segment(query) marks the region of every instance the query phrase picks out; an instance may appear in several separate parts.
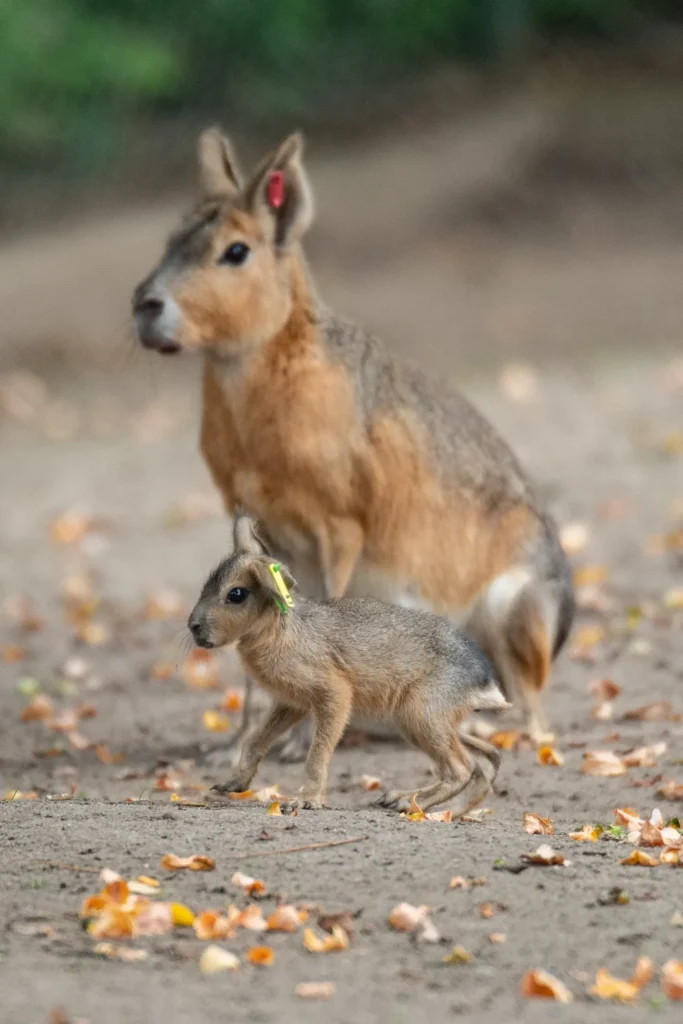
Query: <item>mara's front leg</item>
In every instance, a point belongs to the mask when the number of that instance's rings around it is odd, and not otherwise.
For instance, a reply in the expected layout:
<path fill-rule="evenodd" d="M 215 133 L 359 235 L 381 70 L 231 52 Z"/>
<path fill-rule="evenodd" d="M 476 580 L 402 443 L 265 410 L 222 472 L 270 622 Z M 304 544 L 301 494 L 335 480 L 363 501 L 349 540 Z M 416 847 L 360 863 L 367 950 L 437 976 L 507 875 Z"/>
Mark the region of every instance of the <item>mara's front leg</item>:
<path fill-rule="evenodd" d="M 242 749 L 239 760 L 229 781 L 212 787 L 218 793 L 242 792 L 248 789 L 260 763 L 279 736 L 301 720 L 307 714 L 303 710 L 279 702 L 274 705 L 261 723 L 246 740 Z"/>
<path fill-rule="evenodd" d="M 340 685 L 331 680 L 330 689 L 326 689 L 313 711 L 313 738 L 306 762 L 306 778 L 302 793 L 302 806 L 307 809 L 319 809 L 323 807 L 331 758 L 334 751 L 342 737 L 350 716 L 352 701 L 351 689 L 345 683 Z"/>

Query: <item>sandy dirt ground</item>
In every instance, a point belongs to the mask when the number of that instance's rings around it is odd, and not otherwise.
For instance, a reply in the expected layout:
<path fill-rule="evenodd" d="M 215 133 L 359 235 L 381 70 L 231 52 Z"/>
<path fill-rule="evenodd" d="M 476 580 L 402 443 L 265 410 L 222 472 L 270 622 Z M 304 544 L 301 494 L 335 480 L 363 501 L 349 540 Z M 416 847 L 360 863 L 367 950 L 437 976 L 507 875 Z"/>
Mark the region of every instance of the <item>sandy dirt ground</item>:
<path fill-rule="evenodd" d="M 612 825 L 615 807 L 676 818 L 682 803 L 659 794 L 666 782 L 683 783 L 683 615 L 681 595 L 683 496 L 682 373 L 674 357 L 681 324 L 680 241 L 671 229 L 644 238 L 612 212 L 589 241 L 463 226 L 467 217 L 424 233 L 398 224 L 394 259 L 385 252 L 354 268 L 350 228 L 335 264 L 333 240 L 319 242 L 325 277 L 340 304 L 384 327 L 396 346 L 453 375 L 510 441 L 538 482 L 561 524 L 569 524 L 582 606 L 571 642 L 556 666 L 546 699 L 564 766 L 540 766 L 532 749 L 505 752 L 497 790 L 481 820 L 461 823 L 413 822 L 377 808 L 358 782 L 364 773 L 401 787 L 423 784 L 429 766 L 421 755 L 395 744 L 353 735 L 334 757 L 327 810 L 273 818 L 255 801 L 192 807 L 171 800 L 171 791 L 198 804 L 228 770 L 238 713 L 220 710 L 226 689 L 240 692 L 242 675 L 229 654 L 221 659 L 215 687 L 201 689 L 184 678 L 183 617 L 204 575 L 225 549 L 228 531 L 196 449 L 198 365 L 141 356 L 102 358 L 103 369 L 3 377 L 0 510 L 1 644 L 0 793 L 14 797 L 0 804 L 0 1019 L 5 1024 L 43 1024 L 54 1007 L 95 1024 L 341 1021 L 547 1020 L 550 1012 L 568 1021 L 679 1020 L 680 1010 L 662 994 L 658 972 L 665 961 L 683 956 L 683 873 L 674 866 L 638 867 L 619 863 L 635 848 L 621 835 L 577 843 L 568 834 L 586 824 Z M 301 934 L 239 932 L 219 944 L 240 956 L 240 970 L 205 976 L 198 966 L 205 944 L 187 927 L 127 944 L 149 953 L 144 962 L 126 963 L 97 954 L 78 914 L 105 866 L 129 878 L 148 874 L 162 881 L 162 897 L 198 911 L 248 902 L 231 878 L 238 869 L 267 883 L 262 905 L 269 914 L 279 900 L 308 904 L 313 925 L 320 911 L 356 913 L 349 950 L 315 954 L 304 948 Z M 656 974 L 631 1009 L 587 995 L 601 966 L 627 979 L 642 955 L 653 960 Z M 431 944 L 391 929 L 388 914 L 403 901 L 428 906 L 441 939 Z M 66 288 L 63 264 L 54 278 L 52 339 L 63 337 L 93 297 Z M 535 967 L 551 972 L 575 995 L 572 1006 L 521 999 L 520 979 Z M 616 778 L 581 773 L 587 751 L 623 752 L 661 744 Z M 302 768 L 272 760 L 263 766 L 258 781 L 291 795 L 300 784 Z M 159 863 L 166 853 L 207 855 L 216 861 L 212 872 L 165 872 Z M 17 281 L 4 348 L 8 373 L 21 366 Z M 337 990 L 326 1003 L 302 1000 L 294 988 L 311 981 L 332 981 Z M 571 864 L 532 866 L 521 859 L 546 841 Z M 98 230 L 98 250 L 110 250 L 125 269 L 129 240 Z M 526 834 L 521 825 L 525 811 L 554 821 L 552 837 Z M 141 249 L 152 253 L 161 229 L 155 214 L 139 225 Z M 249 947 L 266 942 L 276 953 L 271 967 L 247 963 Z M 588 688 L 604 678 L 621 688 L 607 708 Z M 655 720 L 628 717 L 628 711 L 660 701 L 670 702 Z M 59 251 L 59 234 L 33 247 L 35 264 Z M 22 722 L 39 697 L 51 702 L 50 719 Z M 443 963 L 454 944 L 473 955 L 470 963 Z M 219 710 L 227 732 L 210 731 L 204 712 Z M 448 888 L 452 877 L 485 879 L 480 886 Z M 292 847 L 355 841 L 291 853 Z M 114 297 L 131 282 L 121 269 Z M 69 711 L 80 708 L 76 731 Z"/>

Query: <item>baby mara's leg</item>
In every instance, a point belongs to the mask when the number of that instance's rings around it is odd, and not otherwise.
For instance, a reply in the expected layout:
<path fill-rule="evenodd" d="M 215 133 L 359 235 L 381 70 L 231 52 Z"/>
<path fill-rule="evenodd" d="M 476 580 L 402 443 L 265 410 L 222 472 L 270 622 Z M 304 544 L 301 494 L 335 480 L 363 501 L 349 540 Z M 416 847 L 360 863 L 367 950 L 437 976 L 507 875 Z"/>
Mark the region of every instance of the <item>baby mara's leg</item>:
<path fill-rule="evenodd" d="M 304 717 L 305 711 L 277 701 L 273 706 L 265 718 L 246 740 L 242 749 L 239 760 L 233 771 L 233 775 L 228 782 L 214 786 L 213 790 L 219 793 L 239 792 L 247 789 L 257 770 L 260 763 L 277 738 Z"/>
<path fill-rule="evenodd" d="M 313 710 L 313 737 L 306 763 L 306 779 L 302 792 L 302 806 L 306 809 L 319 809 L 323 807 L 330 762 L 333 752 L 341 739 L 349 719 L 352 703 L 352 695 L 350 689 L 344 684 L 332 684 L 322 692 Z"/>

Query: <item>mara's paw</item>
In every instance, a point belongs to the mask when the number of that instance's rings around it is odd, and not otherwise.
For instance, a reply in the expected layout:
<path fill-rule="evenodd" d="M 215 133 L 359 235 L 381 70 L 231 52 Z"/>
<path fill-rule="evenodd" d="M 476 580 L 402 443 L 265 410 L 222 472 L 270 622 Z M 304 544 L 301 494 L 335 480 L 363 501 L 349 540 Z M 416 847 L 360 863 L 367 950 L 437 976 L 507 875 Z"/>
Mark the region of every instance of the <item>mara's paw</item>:
<path fill-rule="evenodd" d="M 405 812 L 409 811 L 410 805 L 410 798 L 402 794 L 394 792 L 385 792 L 375 801 L 375 805 L 400 812 Z"/>
<path fill-rule="evenodd" d="M 234 793 L 245 793 L 249 788 L 249 784 L 245 783 L 243 779 L 233 778 L 225 783 L 216 784 L 211 788 L 210 793 L 219 796 L 225 796 Z"/>
<path fill-rule="evenodd" d="M 300 803 L 301 808 L 305 810 L 321 810 L 325 808 L 323 797 L 319 795 L 307 796 L 301 796 Z"/>

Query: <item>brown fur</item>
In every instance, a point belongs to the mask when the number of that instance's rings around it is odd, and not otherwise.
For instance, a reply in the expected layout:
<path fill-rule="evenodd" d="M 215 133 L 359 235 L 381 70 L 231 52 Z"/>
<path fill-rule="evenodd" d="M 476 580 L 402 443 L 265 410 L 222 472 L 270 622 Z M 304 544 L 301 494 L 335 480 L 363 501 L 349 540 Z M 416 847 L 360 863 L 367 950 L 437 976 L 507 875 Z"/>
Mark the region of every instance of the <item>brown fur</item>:
<path fill-rule="evenodd" d="M 391 719 L 403 736 L 433 759 L 438 780 L 419 791 L 418 798 L 425 809 L 467 792 L 459 801 L 456 813 L 464 813 L 489 790 L 499 763 L 493 748 L 481 742 L 470 742 L 468 748 L 484 754 L 484 768 L 471 756 L 458 735 L 458 725 L 475 709 L 506 706 L 493 675 L 493 667 L 478 648 L 445 620 L 432 614 L 400 609 L 383 602 L 349 597 L 320 604 L 293 600 L 292 608 L 283 612 L 269 567 L 273 563 L 256 538 L 248 518 L 241 515 L 234 524 L 234 553 L 210 575 L 188 622 L 197 644 L 214 647 L 234 642 L 247 671 L 275 698 L 269 714 L 245 743 L 231 780 L 218 788 L 221 793 L 247 789 L 263 757 L 281 733 L 310 713 L 315 728 L 306 763 L 306 782 L 303 792 L 304 807 L 322 807 L 330 760 L 353 711 Z M 404 807 L 409 793 L 386 794 L 383 803 Z M 296 586 L 287 568 L 280 569 L 287 586 Z"/>
<path fill-rule="evenodd" d="M 572 612 L 570 576 L 552 523 L 536 506 L 532 488 L 506 445 L 462 397 L 393 362 L 375 340 L 327 313 L 315 294 L 298 243 L 312 217 L 311 197 L 301 162 L 301 139 L 287 139 L 243 188 L 230 149 L 218 134 L 210 133 L 202 139 L 201 166 L 206 198 L 172 240 L 161 264 L 136 293 L 136 314 L 142 342 L 163 351 L 201 348 L 205 355 L 201 450 L 230 515 L 240 507 L 259 517 L 274 547 L 291 562 L 309 592 L 337 597 L 349 591 L 417 603 L 468 622 L 499 668 L 509 693 L 524 709 L 530 731 L 539 738 L 547 731 L 537 695 L 548 678 L 550 659 L 566 637 Z M 267 182 L 274 169 L 285 176 L 285 204 L 275 211 L 267 203 Z M 226 266 L 222 255 L 235 241 L 249 245 L 249 257 L 242 266 Z M 506 576 L 527 573 L 518 593 L 509 589 Z M 502 579 L 492 612 L 490 593 Z"/>

